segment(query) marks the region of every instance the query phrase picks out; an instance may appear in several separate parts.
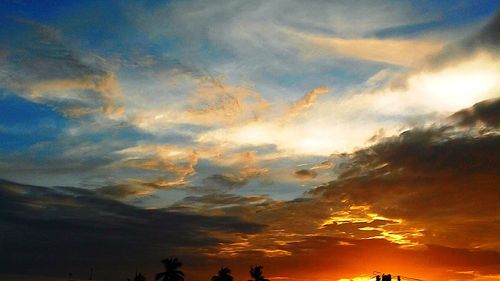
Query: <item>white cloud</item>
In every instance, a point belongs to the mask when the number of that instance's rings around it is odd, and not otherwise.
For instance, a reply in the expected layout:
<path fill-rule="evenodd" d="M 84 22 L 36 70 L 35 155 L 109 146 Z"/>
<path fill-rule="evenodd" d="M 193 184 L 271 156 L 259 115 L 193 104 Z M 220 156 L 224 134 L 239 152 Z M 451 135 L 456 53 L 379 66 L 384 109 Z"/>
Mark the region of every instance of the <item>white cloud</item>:
<path fill-rule="evenodd" d="M 443 69 L 430 71 L 415 72 L 406 78 L 406 87 L 393 88 L 386 86 L 379 89 L 366 90 L 344 97 L 332 97 L 317 104 L 310 110 L 304 113 L 292 123 L 284 123 L 278 118 L 271 118 L 267 120 L 253 122 L 243 126 L 218 129 L 200 135 L 198 141 L 202 143 L 222 143 L 228 145 L 251 145 L 276 144 L 279 149 L 291 154 L 307 154 L 328 155 L 335 152 L 349 151 L 357 147 L 363 146 L 378 129 L 383 128 L 389 135 L 398 131 L 413 119 L 417 118 L 424 123 L 429 115 L 445 116 L 482 100 L 499 96 L 500 76 L 500 62 L 496 56 L 483 53 L 458 62 Z M 369 79 L 368 84 L 372 84 Z"/>

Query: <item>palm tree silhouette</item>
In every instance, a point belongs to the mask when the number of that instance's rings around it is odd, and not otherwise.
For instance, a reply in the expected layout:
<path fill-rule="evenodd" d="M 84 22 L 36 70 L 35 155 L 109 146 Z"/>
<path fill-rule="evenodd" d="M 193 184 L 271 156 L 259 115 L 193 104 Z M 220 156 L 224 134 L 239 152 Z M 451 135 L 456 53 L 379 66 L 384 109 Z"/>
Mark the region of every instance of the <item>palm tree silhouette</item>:
<path fill-rule="evenodd" d="M 176 258 L 168 258 L 163 260 L 162 259 L 163 266 L 164 264 L 165 271 L 157 274 L 156 276 L 156 280 L 163 281 L 184 281 L 184 273 L 179 269 L 182 265 L 182 263 Z"/>
<path fill-rule="evenodd" d="M 231 271 L 229 268 L 225 267 L 223 267 L 218 271 L 218 275 L 213 276 L 211 280 L 214 281 L 233 281 L 233 277 L 230 275 Z"/>
<path fill-rule="evenodd" d="M 270 281 L 264 277 L 262 272 L 263 266 L 262 266 L 258 265 L 260 266 L 251 267 L 250 270 L 250 274 L 253 279 L 248 281 L 254 281 L 252 280 L 259 281 Z"/>
<path fill-rule="evenodd" d="M 138 275 L 136 271 L 133 281 L 146 281 L 145 277 L 140 273 Z M 128 281 L 132 281 L 131 279 L 127 279 Z"/>

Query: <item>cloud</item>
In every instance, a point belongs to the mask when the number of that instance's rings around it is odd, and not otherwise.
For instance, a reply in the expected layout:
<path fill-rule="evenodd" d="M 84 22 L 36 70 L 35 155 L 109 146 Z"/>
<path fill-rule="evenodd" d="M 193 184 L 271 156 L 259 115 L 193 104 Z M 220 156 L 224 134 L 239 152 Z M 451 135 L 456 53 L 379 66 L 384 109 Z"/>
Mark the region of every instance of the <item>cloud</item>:
<path fill-rule="evenodd" d="M 0 63 L 0 80 L 6 89 L 34 102 L 46 103 L 70 117 L 78 117 L 92 113 L 99 113 L 116 118 L 122 114 L 123 108 L 119 105 L 122 94 L 119 85 L 112 72 L 106 70 L 103 66 L 81 58 L 76 53 L 65 46 L 58 31 L 47 26 L 25 20 L 13 20 L 7 19 L 10 28 L 3 31 L 1 36 L 6 55 Z"/>
<path fill-rule="evenodd" d="M 246 178 L 241 177 L 237 177 L 233 175 L 229 174 L 215 174 L 211 176 L 210 176 L 203 180 L 203 184 L 206 185 L 211 186 L 226 187 L 230 188 L 239 187 L 244 185 L 248 182 Z"/>
<path fill-rule="evenodd" d="M 319 85 L 337 88 L 342 95 L 340 84 L 357 85 L 373 71 L 379 71 L 381 66 L 369 61 L 346 59 L 342 56 L 334 55 L 324 56 L 304 55 L 303 49 L 315 49 L 311 52 L 319 52 L 321 48 L 313 47 L 297 36 L 290 34 L 315 34 L 345 38 L 372 38 L 376 31 L 391 27 L 397 27 L 440 19 L 443 15 L 435 11 L 418 12 L 413 5 L 383 1 L 367 4 L 354 3 L 320 2 L 311 5 L 298 1 L 270 3 L 263 1 L 248 3 L 244 1 L 235 1 L 229 5 L 223 1 L 217 1 L 208 4 L 202 1 L 192 1 L 183 3 L 158 4 L 154 9 L 148 5 L 137 3 L 124 8 L 131 21 L 151 38 L 172 41 L 174 45 L 181 44 L 183 48 L 169 49 L 171 54 L 187 65 L 197 66 L 200 71 L 217 77 L 222 76 L 231 84 L 249 82 L 257 88 L 268 101 L 278 97 L 290 102 L 297 99 L 305 92 Z M 352 24 L 352 18 L 356 18 L 356 25 Z M 287 13 L 281 14 L 284 9 Z"/>
<path fill-rule="evenodd" d="M 315 88 L 293 104 L 290 108 L 288 114 L 291 117 L 293 117 L 299 113 L 313 106 L 319 96 L 325 94 L 329 92 L 329 89 L 325 87 L 318 87 L 320 88 Z"/>
<path fill-rule="evenodd" d="M 496 48 L 500 42 L 500 40 L 497 35 L 496 32 L 500 26 L 500 12 L 497 12 L 487 24 L 475 35 L 470 38 L 466 39 L 466 44 L 470 44 L 474 46 L 480 46 L 484 48 L 490 48 L 496 51 Z"/>
<path fill-rule="evenodd" d="M 164 135 L 167 133 L 166 129 L 177 129 L 182 128 L 185 132 L 189 133 L 189 129 L 195 131 L 203 131 L 220 128 L 238 126 L 252 121 L 261 119 L 264 115 L 269 106 L 268 102 L 254 89 L 250 86 L 242 85 L 232 85 L 217 79 L 212 79 L 208 77 L 198 77 L 188 76 L 185 82 L 191 86 L 178 94 L 185 99 L 168 100 L 164 102 L 165 96 L 162 94 L 159 101 L 148 100 L 144 106 L 147 108 L 140 110 L 135 110 L 133 115 L 130 118 L 130 122 L 142 129 L 156 135 Z M 166 85 L 170 88 L 176 88 L 172 85 Z"/>
<path fill-rule="evenodd" d="M 315 178 L 317 175 L 317 173 L 312 170 L 306 169 L 302 169 L 294 172 L 294 176 L 302 180 L 305 180 Z"/>
<path fill-rule="evenodd" d="M 236 127 L 225 127 L 206 131 L 197 135 L 196 141 L 205 144 L 222 144 L 226 146 L 275 144 L 279 150 L 290 155 L 327 155 L 344 151 L 348 152 L 365 145 L 374 132 L 382 128 L 389 134 L 396 133 L 415 123 L 424 124 L 440 118 L 444 118 L 452 113 L 486 99 L 498 98 L 499 75 L 499 60 L 495 54 L 481 51 L 465 57 L 456 59 L 453 64 L 446 64 L 430 69 L 424 65 L 383 83 L 373 83 L 373 79 L 368 79 L 366 83 L 348 94 L 324 97 L 321 102 L 313 104 L 318 92 L 314 90 L 291 107 L 292 116 L 298 113 L 298 109 L 311 106 L 315 109 L 294 118 L 293 122 L 285 122 L 279 118 L 279 114 L 265 116 L 260 120 L 255 120 Z M 378 72 L 374 77 L 380 79 Z M 279 105 L 275 110 L 279 112 Z"/>
<path fill-rule="evenodd" d="M 466 126 L 473 126 L 478 124 L 478 123 L 493 127 L 500 127 L 500 99 L 497 98 L 484 101 L 477 103 L 472 107 L 467 109 L 461 110 L 452 115 L 451 118 L 457 121 L 459 125 Z"/>
<path fill-rule="evenodd" d="M 41 102 L 51 104 L 61 111 L 67 116 L 72 117 L 80 117 L 92 113 L 100 112 L 108 116 L 112 116 L 119 117 L 125 109 L 115 104 L 118 99 L 122 96 L 118 83 L 112 74 L 108 74 L 102 77 L 97 76 L 71 80 L 52 80 L 36 83 L 30 86 L 28 90 L 28 96 L 24 96 L 35 102 Z M 102 99 L 102 105 L 95 107 L 92 105 L 86 104 L 89 97 L 83 96 L 77 93 L 82 92 L 89 91 L 96 93 L 98 98 Z"/>
<path fill-rule="evenodd" d="M 312 170 L 325 170 L 330 169 L 336 166 L 335 165 L 335 164 L 330 161 L 327 160 L 320 163 L 314 165 L 311 169 Z"/>
<path fill-rule="evenodd" d="M 140 197 L 151 195 L 155 190 L 151 188 L 145 188 L 144 186 L 122 185 L 114 185 L 112 186 L 106 186 L 96 189 L 96 193 L 104 196 L 108 196 L 112 198 L 118 198 L 116 199 L 131 197 L 129 196 Z"/>
<path fill-rule="evenodd" d="M 83 189 L 63 187 L 51 188 L 23 185 L 5 181 L 0 181 L 1 200 L 0 222 L 2 220 L 3 246 L 4 254 L 0 262 L 5 266 L 2 274 L 37 274 L 41 272 L 51 275 L 61 274 L 61 265 L 65 268 L 64 276 L 68 270 L 74 273 L 81 272 L 81 267 L 91 267 L 108 270 L 98 270 L 101 278 L 105 279 L 118 276 L 125 278 L 129 268 L 138 266 L 148 270 L 162 258 L 169 254 L 187 257 L 189 252 L 199 252 L 199 249 L 209 249 L 218 245 L 221 241 L 208 235 L 211 230 L 226 233 L 233 232 L 239 235 L 255 233 L 263 230 L 261 225 L 245 222 L 233 216 L 212 216 L 190 215 L 163 209 L 143 209 L 118 202 Z"/>
<path fill-rule="evenodd" d="M 497 47 L 500 42 L 498 38 L 496 30 L 500 27 L 500 12 L 497 12 L 485 25 L 476 32 L 468 36 L 457 42 L 448 45 L 440 52 L 431 58 L 426 65 L 427 68 L 441 68 L 448 65 L 453 64 L 456 59 L 461 59 L 472 56 L 480 52 L 486 52 L 495 54 L 497 51 Z"/>
<path fill-rule="evenodd" d="M 471 278 L 461 275 L 458 271 L 473 270 L 479 275 L 498 274 L 498 230 L 495 226 L 499 218 L 495 208 L 500 204 L 497 187 L 500 183 L 496 168 L 500 160 L 495 152 L 500 142 L 495 126 L 475 132 L 476 123 L 470 123 L 467 128 L 446 124 L 412 129 L 395 136 L 379 138 L 373 145 L 342 156 L 344 160 L 335 168 L 340 177 L 311 191 L 301 198 L 287 202 L 256 199 L 255 203 L 247 204 L 245 198 L 226 195 L 226 199 L 218 201 L 207 197 L 191 198 L 181 205 L 193 213 L 237 214 L 249 221 L 256 221 L 268 225 L 267 231 L 258 235 L 246 237 L 237 243 L 225 245 L 222 252 L 244 259 L 267 259 L 278 268 L 291 266 L 296 258 L 315 257 L 314 263 L 324 276 L 332 276 L 332 268 L 326 265 L 334 264 L 346 272 L 370 272 L 377 268 L 433 279 L 455 277 L 465 280 Z M 412 266 L 423 263 L 431 265 L 433 269 L 424 271 L 415 270 Z M 358 263 L 359 259 L 365 260 L 366 268 Z M 204 204 L 193 204 L 199 200 Z M 463 111 L 471 111 L 474 107 Z"/>
<path fill-rule="evenodd" d="M 369 90 L 351 96 L 343 101 L 346 105 L 354 105 L 358 111 L 359 106 L 373 108 L 368 111 L 375 110 L 386 116 L 397 115 L 409 115 L 419 111 L 423 114 L 433 112 L 440 112 L 448 114 L 483 100 L 496 97 L 498 93 L 495 89 L 498 82 L 496 78 L 499 74 L 497 70 L 498 58 L 494 55 L 487 53 L 481 52 L 468 57 L 455 60 L 453 65 L 446 65 L 430 70 L 425 68 L 408 72 L 404 77 L 404 87 L 394 85 L 399 79 L 393 79 L 390 84 L 377 89 Z"/>
<path fill-rule="evenodd" d="M 288 108 L 275 104 L 275 112 L 270 113 L 258 119 L 252 120 L 239 126 L 229 126 L 207 131 L 198 135 L 197 141 L 204 144 L 211 145 L 215 143 L 221 143 L 228 147 L 234 147 L 240 145 L 252 145 L 256 146 L 271 145 L 276 145 L 278 150 L 287 153 L 308 153 L 315 154 L 320 151 L 324 153 L 325 143 L 314 138 L 314 128 L 308 128 L 309 124 L 312 127 L 314 122 L 306 118 L 297 118 L 302 112 L 315 105 L 317 98 L 321 95 L 326 94 L 329 90 L 323 86 L 312 90 L 295 102 Z"/>
<path fill-rule="evenodd" d="M 498 191 L 499 179 L 495 168 L 500 160 L 494 152 L 500 140 L 492 127 L 477 131 L 474 126 L 465 128 L 450 124 L 436 125 L 412 129 L 391 137 L 380 137 L 374 144 L 349 154 L 337 155 L 335 171 L 339 178 L 321 185 L 306 193 L 304 197 L 289 201 L 264 200 L 249 205 L 241 203 L 246 198 L 227 195 L 234 204 L 197 197 L 204 204 L 193 204 L 194 197 L 183 203 L 178 203 L 187 211 L 196 213 L 235 214 L 248 220 L 262 223 L 268 226 L 267 232 L 248 237 L 233 245 L 226 245 L 222 251 L 242 258 L 259 254 L 270 257 L 294 256 L 308 250 L 299 243 L 322 235 L 339 239 L 348 239 L 351 244 L 377 240 L 390 242 L 398 252 L 408 248 L 407 254 L 426 252 L 433 245 L 441 245 L 439 250 L 463 248 L 469 257 L 475 256 L 474 251 L 490 252 L 493 256 L 498 246 L 498 230 L 494 226 L 499 217 L 494 211 L 498 203 Z M 465 264 L 458 263 L 452 266 L 443 264 L 440 273 L 446 276 L 448 268 L 468 268 Z M 304 169 L 300 174 L 310 176 L 311 169 Z"/>
<path fill-rule="evenodd" d="M 187 109 L 191 123 L 211 124 L 230 123 L 240 122 L 246 119 L 258 119 L 261 114 L 268 108 L 268 103 L 256 92 L 246 87 L 238 87 L 227 85 L 217 81 L 201 81 L 196 92 L 188 102 Z"/>
<path fill-rule="evenodd" d="M 420 40 L 398 39 L 369 39 L 365 38 L 355 39 L 346 39 L 333 37 L 329 37 L 317 35 L 303 35 L 304 39 L 308 42 L 313 45 L 329 51 L 334 52 L 340 55 L 358 59 L 404 66 L 411 66 L 421 62 L 428 57 L 442 50 L 443 44 L 439 42 L 426 41 Z"/>
<path fill-rule="evenodd" d="M 341 217 L 347 222 L 373 221 L 377 218 L 388 219 L 398 221 L 392 227 L 372 228 L 366 230 L 382 230 L 380 234 L 389 240 L 404 244 L 437 244 L 452 247 L 461 247 L 487 249 L 497 249 L 498 243 L 496 236 L 500 235 L 497 229 L 492 226 L 494 221 L 500 219 L 493 209 L 499 204 L 497 187 L 500 183 L 495 167 L 500 160 L 493 152 L 500 143 L 500 139 L 493 128 L 474 133 L 467 128 L 463 129 L 448 126 L 409 130 L 399 136 L 387 138 L 372 146 L 357 151 L 340 168 L 339 179 L 316 188 L 310 192 L 332 202 L 342 202 L 345 208 L 333 214 L 326 224 L 335 228 L 335 221 Z M 361 221 L 356 209 L 361 208 L 366 217 Z"/>
<path fill-rule="evenodd" d="M 80 221 L 93 225 L 111 225 L 125 237 L 113 242 L 80 238 L 79 242 L 93 250 L 92 243 L 107 245 L 105 249 L 117 249 L 123 243 L 129 243 L 128 254 L 135 253 L 137 248 L 147 250 L 149 256 L 179 249 L 192 261 L 203 257 L 215 262 L 226 261 L 238 256 L 237 273 L 242 266 L 258 260 L 269 264 L 270 273 L 278 275 L 293 272 L 294 265 L 302 261 L 303 268 L 310 268 L 318 279 L 334 276 L 341 278 L 346 274 L 370 272 L 375 268 L 386 268 L 392 272 L 404 272 L 408 275 L 433 279 L 455 276 L 453 272 L 473 270 L 477 276 L 498 274 L 498 232 L 494 226 L 499 217 L 495 210 L 499 203 L 497 187 L 500 183 L 495 168 L 500 160 L 494 152 L 500 141 L 494 127 L 473 131 L 477 124 L 472 122 L 468 128 L 450 124 L 410 129 L 400 135 L 378 138 L 376 143 L 351 154 L 344 154 L 335 169 L 339 178 L 317 187 L 300 198 L 288 201 L 274 200 L 264 195 L 238 195 L 227 193 L 213 193 L 186 197 L 166 210 L 145 210 L 123 204 L 81 189 L 24 187 L 11 183 L 5 184 L 1 204 L 11 204 L 1 209 L 6 213 L 22 216 L 26 213 L 35 218 L 57 208 L 57 213 L 70 214 L 73 223 L 80 227 Z M 157 154 L 171 155 L 172 148 L 156 150 L 148 147 L 126 154 L 130 157 L 142 155 L 146 158 Z M 256 155 L 244 152 L 228 162 L 241 168 L 254 163 Z M 115 190 L 97 190 L 105 193 L 128 194 L 131 190 L 122 187 Z M 174 243 L 164 243 L 164 238 L 174 236 L 170 226 L 174 222 L 176 226 Z M 111 218 L 86 213 L 81 215 L 78 209 L 108 214 Z M 416 270 L 414 264 L 433 265 L 431 270 Z M 161 253 L 150 248 L 149 243 L 163 245 Z M 333 168 L 327 163 L 320 163 L 318 170 Z M 219 176 L 213 178 L 231 184 L 235 182 Z M 221 228 L 223 223 L 236 224 L 225 231 Z M 43 247 L 34 242 L 28 237 L 30 247 Z M 107 230 L 107 237 L 115 238 L 115 231 Z M 201 241 L 188 240 L 195 236 L 204 237 Z M 32 190 L 43 191 L 44 195 L 31 194 Z M 158 231 L 150 232 L 150 221 Z M 471 279 L 457 273 L 457 279 Z M 200 268 L 197 272 L 196 276 L 204 276 Z M 49 256 L 48 261 L 58 261 L 55 257 Z M 57 223 L 61 218 L 51 213 Z M 55 253 L 64 255 L 57 246 Z M 78 229 L 83 235 L 89 232 Z M 127 238 L 136 239 L 132 244 Z M 24 209 L 36 208 L 36 212 Z M 311 261 L 304 265 L 303 259 Z M 117 250 L 112 253 L 125 254 Z M 121 224 L 126 222 L 126 229 Z"/>
<path fill-rule="evenodd" d="M 187 183 L 187 177 L 194 175 L 196 172 L 194 168 L 198 161 L 199 157 L 197 150 L 189 148 L 178 147 L 174 145 L 167 145 L 145 144 L 127 148 L 116 153 L 124 157 L 115 165 L 128 167 L 134 169 L 150 170 L 162 174 L 166 172 L 170 174 L 172 178 L 167 178 L 161 177 L 153 181 L 147 181 L 140 180 L 143 184 L 158 188 L 168 188 L 183 185 Z"/>
<path fill-rule="evenodd" d="M 121 184 L 130 174 L 130 170 L 123 166 L 117 165 L 124 156 L 116 152 L 135 145 L 137 140 L 146 136 L 136 128 L 128 124 L 102 116 L 101 118 L 85 118 L 78 120 L 72 120 L 68 122 L 60 133 L 54 134 L 52 138 L 39 140 L 26 148 L 4 151 L 0 158 L 0 177 L 9 180 L 43 186 L 64 185 L 93 188 L 109 185 Z M 34 172 L 46 175 L 42 177 L 33 177 Z M 27 117 L 30 123 L 32 117 Z M 115 136 L 109 139 L 109 135 Z"/>
<path fill-rule="evenodd" d="M 244 197 L 226 193 L 213 193 L 200 196 L 189 196 L 171 206 L 171 209 L 176 210 L 181 210 L 194 213 L 205 210 L 209 215 L 220 215 L 228 213 L 237 209 L 244 211 L 247 208 L 262 206 L 266 206 L 271 200 L 264 196 L 252 196 Z M 242 217 L 240 212 L 234 214 Z M 222 209 L 226 209 L 226 211 L 222 211 Z"/>
<path fill-rule="evenodd" d="M 365 207 L 341 206 L 344 202 L 317 200 L 321 198 L 299 199 L 287 202 L 274 201 L 260 196 L 244 197 L 227 194 L 212 194 L 208 195 L 188 197 L 175 205 L 174 209 L 190 213 L 200 213 L 216 215 L 234 214 L 248 221 L 257 221 L 267 225 L 266 231 L 255 235 L 245 235 L 234 242 L 222 245 L 213 256 L 222 258 L 223 262 L 228 262 L 237 257 L 239 265 L 259 261 L 268 265 L 273 274 L 288 276 L 292 273 L 300 281 L 300 274 L 308 274 L 309 278 L 323 278 L 337 276 L 341 278 L 343 274 L 370 273 L 375 269 L 382 268 L 386 271 L 427 279 L 448 278 L 458 271 L 474 270 L 478 275 L 498 274 L 497 261 L 499 253 L 493 249 L 456 248 L 437 245 L 422 245 L 418 247 L 401 247 L 403 241 L 395 239 L 399 235 L 403 235 L 410 230 L 410 226 L 404 224 L 397 228 L 402 222 L 398 219 L 390 219 L 376 216 Z M 343 215 L 337 223 L 323 226 L 319 230 L 317 223 L 330 212 L 332 208 L 342 215 L 342 210 L 353 211 L 350 216 Z M 415 264 L 433 266 L 416 270 Z M 294 269 L 298 264 L 302 265 L 300 272 Z M 459 280 L 467 280 L 471 278 L 457 276 Z M 240 271 L 240 267 L 234 264 L 235 272 Z M 360 265 L 359 259 L 366 261 Z M 304 273 L 305 268 L 309 268 L 308 273 Z M 304 260 L 311 261 L 304 264 Z"/>
<path fill-rule="evenodd" d="M 209 161 L 204 165 L 208 165 L 212 168 L 208 169 L 205 167 L 199 168 L 208 172 L 212 172 L 212 174 L 206 176 L 198 183 L 193 184 L 188 190 L 198 193 L 211 193 L 209 192 L 221 193 L 228 192 L 234 189 L 240 188 L 246 185 L 252 180 L 256 180 L 267 176 L 269 169 L 259 166 L 259 162 L 264 160 L 265 157 L 258 156 L 256 151 L 252 150 L 241 152 L 236 152 L 230 150 L 222 151 L 217 157 L 205 158 Z M 220 173 L 213 174 L 213 170 L 220 170 Z"/>

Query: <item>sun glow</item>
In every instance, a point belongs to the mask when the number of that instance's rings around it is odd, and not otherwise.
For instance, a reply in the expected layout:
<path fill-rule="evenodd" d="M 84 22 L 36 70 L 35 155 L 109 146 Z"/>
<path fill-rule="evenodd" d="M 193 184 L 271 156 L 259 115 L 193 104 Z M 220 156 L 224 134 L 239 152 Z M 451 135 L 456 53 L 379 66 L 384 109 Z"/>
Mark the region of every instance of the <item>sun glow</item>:
<path fill-rule="evenodd" d="M 437 109 L 457 110 L 471 105 L 482 100 L 499 95 L 495 91 L 498 87 L 500 83 L 500 64 L 495 62 L 492 58 L 486 55 L 479 55 L 471 61 L 464 62 L 454 66 L 435 73 L 427 72 L 414 76 L 409 79 L 409 87 L 415 90 L 416 96 Z"/>
<path fill-rule="evenodd" d="M 362 232 L 367 232 L 371 231 L 377 232 L 377 235 L 372 235 L 363 239 L 384 239 L 400 245 L 403 247 L 416 247 L 421 246 L 415 242 L 415 238 L 421 237 L 424 229 L 418 229 L 403 227 L 404 223 L 402 219 L 395 218 L 393 219 L 382 216 L 376 213 L 370 212 L 370 206 L 360 205 L 354 205 L 345 210 L 335 212 L 326 220 L 321 224 L 320 229 L 324 229 L 330 225 L 358 224 L 371 225 L 356 228 Z"/>
<path fill-rule="evenodd" d="M 343 278 L 336 280 L 339 281 L 369 281 L 376 280 L 375 277 L 371 278 L 373 277 L 365 276 L 358 276 L 360 277 L 348 278 Z"/>

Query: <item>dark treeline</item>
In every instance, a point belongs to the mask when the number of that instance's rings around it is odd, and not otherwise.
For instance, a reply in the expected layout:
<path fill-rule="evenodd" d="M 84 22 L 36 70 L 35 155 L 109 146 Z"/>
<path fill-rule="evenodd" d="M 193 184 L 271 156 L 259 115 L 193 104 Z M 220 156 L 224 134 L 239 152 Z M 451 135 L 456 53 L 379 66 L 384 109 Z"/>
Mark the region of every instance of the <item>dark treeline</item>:
<path fill-rule="evenodd" d="M 164 271 L 156 274 L 154 281 L 185 281 L 185 273 L 181 270 L 182 262 L 177 258 L 167 258 L 161 261 L 164 267 Z M 255 266 L 251 266 L 249 272 L 251 278 L 247 281 L 271 281 L 268 279 L 266 279 L 263 273 L 263 266 L 259 265 Z M 231 270 L 227 267 L 222 267 L 211 279 L 211 281 L 234 281 L 234 279 L 231 275 Z M 378 275 L 374 276 L 376 281 L 392 281 L 392 277 L 391 274 L 382 274 L 382 276 Z M 127 281 L 147 281 L 145 276 L 140 272 L 136 272 L 133 279 L 128 278 Z M 397 276 L 397 281 L 401 281 L 401 276 Z M 409 279 L 423 281 L 419 279 L 411 278 Z M 71 274 L 70 275 L 70 281 L 72 281 Z M 92 280 L 92 277 L 89 278 Z"/>
<path fill-rule="evenodd" d="M 185 274 L 181 271 L 182 263 L 179 259 L 175 258 L 168 258 L 161 261 L 164 267 L 164 271 L 159 273 L 155 275 L 155 281 L 184 281 Z M 270 281 L 264 277 L 263 272 L 263 266 L 258 265 L 250 267 L 249 273 L 251 278 L 247 281 Z M 233 281 L 234 279 L 231 275 L 231 270 L 227 267 L 222 267 L 218 272 L 218 273 L 211 278 L 211 281 Z M 147 281 L 144 275 L 136 272 L 134 279 L 128 279 L 128 281 Z"/>

